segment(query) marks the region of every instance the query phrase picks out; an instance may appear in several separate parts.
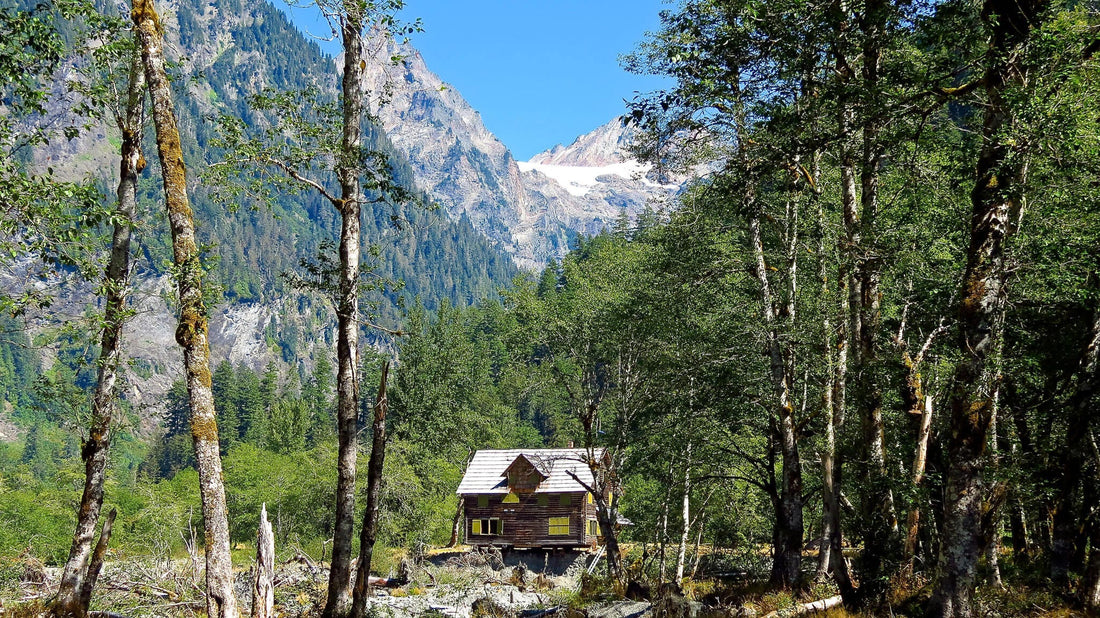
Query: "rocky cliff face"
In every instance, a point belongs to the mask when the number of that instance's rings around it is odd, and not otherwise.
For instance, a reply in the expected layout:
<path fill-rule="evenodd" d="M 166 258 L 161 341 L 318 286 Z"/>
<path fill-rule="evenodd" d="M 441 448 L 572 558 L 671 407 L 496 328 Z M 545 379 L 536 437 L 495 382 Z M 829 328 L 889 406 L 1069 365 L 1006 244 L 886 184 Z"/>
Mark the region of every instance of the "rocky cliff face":
<path fill-rule="evenodd" d="M 624 216 L 632 220 L 645 208 L 664 209 L 679 189 L 678 184 L 661 184 L 649 166 L 632 159 L 627 149 L 633 137 L 633 129 L 616 119 L 578 138 L 568 148 L 558 145 L 519 164 L 529 191 L 554 205 L 551 210 L 559 224 L 569 231 L 592 235 L 613 224 Z"/>
<path fill-rule="evenodd" d="M 484 126 L 479 115 L 456 90 L 431 72 L 415 48 L 375 40 L 372 46 L 376 51 L 368 88 L 375 103 L 373 109 L 392 142 L 408 157 L 421 189 L 427 191 L 453 218 L 467 217 L 476 228 L 509 253 L 520 266 L 539 270 L 549 259 L 562 257 L 568 250 L 570 240 L 578 234 L 594 234 L 614 223 L 623 213 L 632 218 L 650 202 L 660 202 L 673 194 L 678 187 L 659 184 L 646 176 L 650 169 L 630 159 L 626 151 L 632 134 L 617 119 L 579 138 L 567 148 L 559 145 L 525 162 L 517 162 L 506 147 Z M 399 55 L 403 60 L 395 64 L 389 59 Z"/>

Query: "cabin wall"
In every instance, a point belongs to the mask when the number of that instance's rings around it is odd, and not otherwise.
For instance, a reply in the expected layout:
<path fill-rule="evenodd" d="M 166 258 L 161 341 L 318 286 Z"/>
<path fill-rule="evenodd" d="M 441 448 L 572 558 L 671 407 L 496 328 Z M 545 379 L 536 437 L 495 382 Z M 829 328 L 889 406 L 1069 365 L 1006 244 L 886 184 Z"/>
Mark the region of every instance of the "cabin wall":
<path fill-rule="evenodd" d="M 587 503 L 585 491 L 565 494 L 570 496 L 570 505 L 561 505 L 561 494 L 516 494 L 518 502 L 504 503 L 505 494 L 488 495 L 488 506 L 479 506 L 479 494 L 465 494 L 465 529 L 467 545 L 506 545 L 522 547 L 575 546 L 590 545 L 595 541 L 595 537 L 588 535 L 587 520 L 595 518 L 595 506 Z M 472 535 L 472 523 L 474 519 L 499 518 L 503 525 L 502 535 Z M 569 535 L 549 535 L 549 521 L 550 517 L 569 517 Z M 546 505 L 539 505 L 539 496 L 546 496 Z"/>

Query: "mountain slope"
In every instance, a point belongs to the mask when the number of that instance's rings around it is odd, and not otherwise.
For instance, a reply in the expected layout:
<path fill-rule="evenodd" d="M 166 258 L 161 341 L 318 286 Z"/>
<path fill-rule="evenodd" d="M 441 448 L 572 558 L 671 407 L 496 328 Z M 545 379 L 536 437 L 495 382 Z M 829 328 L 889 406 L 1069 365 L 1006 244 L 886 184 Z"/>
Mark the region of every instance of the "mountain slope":
<path fill-rule="evenodd" d="M 221 302 L 211 308 L 211 342 L 214 363 L 224 359 L 259 369 L 275 361 L 284 373 L 310 371 L 318 354 L 331 354 L 334 320 L 331 305 L 321 295 L 291 289 L 281 275 L 299 268 L 299 260 L 313 258 L 326 241 L 337 238 L 336 216 L 331 206 L 311 193 L 280 194 L 270 207 L 240 203 L 235 210 L 214 201 L 203 179 L 204 166 L 222 156 L 210 145 L 217 126 L 212 117 L 223 109 L 253 123 L 264 122 L 246 105 L 246 96 L 266 87 L 289 90 L 315 86 L 335 97 L 338 78 L 333 60 L 304 38 L 278 9 L 268 3 L 233 0 L 169 0 L 161 5 L 169 54 L 178 65 L 174 81 L 181 135 L 189 168 L 188 180 L 201 243 L 209 247 L 209 282 L 220 290 Z M 402 283 L 401 290 L 365 296 L 384 325 L 399 325 L 405 305 L 419 299 L 430 311 L 446 300 L 459 306 L 475 302 L 508 284 L 517 271 L 513 261 L 464 220 L 423 208 L 383 206 L 364 212 L 363 239 L 377 247 L 377 258 L 365 251 L 364 263 L 375 265 L 377 275 Z M 169 271 L 170 250 L 151 128 L 144 147 L 149 166 L 140 180 L 139 197 L 146 210 L 134 238 L 138 244 L 136 316 L 127 329 L 127 351 L 141 370 L 129 369 L 130 401 L 157 405 L 173 379 L 180 375 L 180 356 L 172 338 L 175 320 Z M 76 178 L 91 174 L 108 195 L 117 175 L 117 129 L 105 125 L 70 143 L 59 140 L 35 154 L 38 165 L 49 165 Z M 32 331 L 42 334 L 82 315 L 95 300 L 89 286 L 56 281 L 58 301 L 32 321 Z M 412 169 L 379 130 L 367 128 L 371 146 L 392 153 L 393 169 L 400 183 L 413 186 Z M 22 286 L 26 275 L 17 268 L 0 274 L 0 285 Z M 68 113 L 68 107 L 59 105 L 56 114 Z"/>
<path fill-rule="evenodd" d="M 371 93 L 387 92 L 386 97 L 373 108 L 390 140 L 411 164 L 417 186 L 436 199 L 452 218 L 463 216 L 523 267 L 536 269 L 567 252 L 570 240 L 578 234 L 593 234 L 612 224 L 625 211 L 629 217 L 638 213 L 649 200 L 665 198 L 676 188 L 661 186 L 645 178 L 646 168 L 630 161 L 625 152 L 631 133 L 616 120 L 582 137 L 567 148 L 559 146 L 527 163 L 518 163 L 506 147 L 484 125 L 478 113 L 455 90 L 427 67 L 422 56 L 411 46 L 376 40 L 372 46 L 379 51 L 369 71 Z M 399 64 L 389 61 L 394 55 L 403 58 Z"/>
<path fill-rule="evenodd" d="M 372 146 L 392 153 L 395 174 L 403 184 L 420 188 L 442 209 L 379 208 L 364 215 L 363 237 L 378 247 L 377 273 L 405 284 L 401 291 L 374 298 L 381 321 L 394 326 L 400 321 L 402 299 L 418 299 L 430 310 L 445 298 L 458 306 L 476 301 L 509 282 L 520 266 L 539 270 L 549 259 L 562 257 L 577 234 L 594 234 L 674 190 L 646 178 L 647 169 L 625 158 L 630 132 L 616 121 L 521 165 L 484 125 L 478 113 L 455 90 L 430 71 L 414 48 L 376 37 L 368 87 L 378 124 L 367 131 Z M 202 180 L 203 165 L 221 157 L 211 145 L 217 112 L 227 111 L 256 124 L 265 120 L 247 107 L 247 96 L 264 88 L 291 90 L 314 86 L 335 96 L 339 63 L 298 32 L 282 12 L 266 2 L 234 0 L 168 0 L 161 5 L 169 50 L 177 64 L 177 105 L 200 237 L 214 259 L 209 278 L 222 289 L 223 302 L 212 309 L 211 336 L 213 358 L 260 369 L 272 361 L 304 375 L 318 354 L 331 354 L 332 309 L 322 297 L 290 289 L 280 276 L 312 256 L 336 235 L 335 214 L 327 203 L 310 193 L 280 195 L 270 207 L 254 209 L 243 203 L 235 212 L 214 201 Z M 145 148 L 150 165 L 141 181 L 141 196 L 149 211 L 140 231 L 138 315 L 128 329 L 128 347 L 142 372 L 130 371 L 131 399 L 155 405 L 180 370 L 179 355 L 172 343 L 172 286 L 166 265 L 170 260 L 151 135 Z M 38 162 L 98 176 L 105 188 L 113 185 L 117 167 L 111 145 L 118 131 L 106 126 L 72 143 L 59 143 L 40 153 Z M 78 285 L 63 292 L 56 312 L 78 317 L 91 298 L 89 287 Z M 36 330 L 47 329 L 58 320 L 38 322 Z M 20 273 L 9 273 L 9 282 L 18 282 Z"/>

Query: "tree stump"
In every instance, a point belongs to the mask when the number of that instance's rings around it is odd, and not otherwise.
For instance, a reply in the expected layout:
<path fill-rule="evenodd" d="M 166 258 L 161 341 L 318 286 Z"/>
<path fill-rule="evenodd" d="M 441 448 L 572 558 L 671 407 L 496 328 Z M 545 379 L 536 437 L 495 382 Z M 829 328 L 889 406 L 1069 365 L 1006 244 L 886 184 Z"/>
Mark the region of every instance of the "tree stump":
<path fill-rule="evenodd" d="M 267 518 L 266 503 L 263 503 L 261 510 L 257 539 L 257 561 L 253 592 L 252 618 L 270 618 L 274 616 L 273 610 L 274 598 L 274 539 L 271 525 Z"/>

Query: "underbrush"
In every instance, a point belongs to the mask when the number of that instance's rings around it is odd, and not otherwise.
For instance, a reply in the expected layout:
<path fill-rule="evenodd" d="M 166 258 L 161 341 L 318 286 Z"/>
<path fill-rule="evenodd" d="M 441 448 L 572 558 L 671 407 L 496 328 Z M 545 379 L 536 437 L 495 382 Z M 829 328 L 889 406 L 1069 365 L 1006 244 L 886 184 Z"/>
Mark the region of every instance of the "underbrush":
<path fill-rule="evenodd" d="M 679 587 L 636 577 L 643 574 L 634 556 L 626 557 L 632 583 L 629 587 L 606 575 L 601 565 L 593 575 L 584 571 L 582 562 L 579 575 L 553 578 L 547 574 L 504 565 L 498 553 L 450 551 L 445 554 L 379 547 L 374 553 L 372 573 L 408 577 L 401 587 L 388 591 L 394 597 L 431 597 L 443 591 L 488 589 L 513 585 L 522 591 L 537 592 L 539 607 L 579 610 L 619 600 L 647 598 L 658 605 L 672 597 L 698 603 L 715 612 L 751 612 L 757 615 L 794 612 L 799 605 L 833 597 L 839 593 L 832 581 L 807 581 L 799 591 L 776 589 L 767 583 L 767 573 L 719 572 L 719 576 L 687 577 Z M 134 617 L 199 615 L 205 610 L 200 553 L 198 571 L 187 552 L 175 552 L 168 557 L 121 558 L 113 552 L 93 597 L 92 608 Z M 1054 592 L 1045 576 L 1045 565 L 1015 564 L 1006 556 L 1002 563 L 1005 588 L 981 585 L 974 596 L 974 616 L 984 618 L 1074 617 L 1084 615 L 1064 597 Z M 288 544 L 277 555 L 275 602 L 281 616 L 319 616 L 327 594 L 327 570 L 319 562 L 320 554 L 310 555 L 298 544 Z M 0 557 L 0 618 L 39 615 L 43 603 L 56 592 L 57 571 L 31 556 Z M 889 599 L 891 616 L 923 616 L 935 582 L 924 572 L 892 578 Z M 238 544 L 233 547 L 238 603 L 245 613 L 251 605 L 251 570 L 254 560 L 251 544 Z M 835 618 L 871 617 L 885 612 L 854 612 L 839 606 L 814 615 Z M 716 565 L 744 564 L 742 556 L 716 556 Z M 481 604 L 481 615 L 495 616 L 493 605 Z M 378 606 L 375 610 L 384 614 L 388 609 Z"/>

